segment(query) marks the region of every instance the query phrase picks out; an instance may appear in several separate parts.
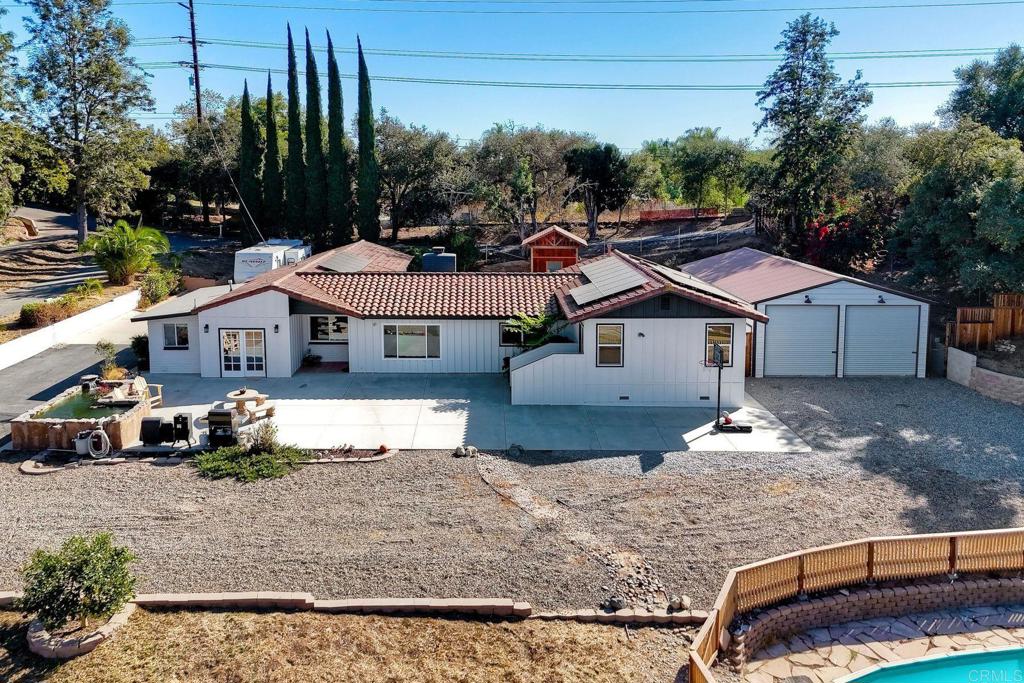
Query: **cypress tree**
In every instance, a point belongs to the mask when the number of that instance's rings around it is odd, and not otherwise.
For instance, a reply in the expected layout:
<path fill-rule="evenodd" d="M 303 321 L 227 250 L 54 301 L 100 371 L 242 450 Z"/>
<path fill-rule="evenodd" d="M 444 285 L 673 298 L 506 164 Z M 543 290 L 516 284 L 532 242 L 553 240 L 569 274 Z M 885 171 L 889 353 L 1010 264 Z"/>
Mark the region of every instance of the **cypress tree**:
<path fill-rule="evenodd" d="M 360 41 L 357 36 L 358 60 L 358 159 L 356 225 L 359 236 L 363 239 L 376 242 L 380 239 L 379 206 L 380 190 L 379 169 L 375 146 L 375 129 L 369 77 Z"/>
<path fill-rule="evenodd" d="M 268 73 L 267 88 L 265 128 L 266 132 L 266 142 L 264 158 L 263 185 L 263 221 L 269 235 L 280 236 L 283 216 L 283 189 L 282 166 L 278 136 L 275 102 L 270 73 Z"/>
<path fill-rule="evenodd" d="M 300 237 L 305 235 L 306 209 L 306 190 L 305 167 L 302 133 L 301 110 L 296 58 L 290 25 L 288 29 L 288 150 L 286 184 L 286 212 L 285 221 L 288 235 L 292 237 Z"/>
<path fill-rule="evenodd" d="M 333 49 L 333 44 L 329 32 L 327 36 L 328 46 L 328 158 L 327 162 L 328 208 L 329 223 L 332 229 L 332 247 L 351 242 L 352 232 L 352 217 L 351 213 L 352 197 L 351 182 L 348 165 L 348 149 L 344 124 L 343 102 L 340 73 Z"/>
<path fill-rule="evenodd" d="M 241 213 L 243 221 L 248 228 L 251 235 L 255 237 L 257 234 L 255 221 L 261 221 L 261 155 L 256 125 L 252 111 L 247 79 L 244 85 L 241 107 L 241 123 L 238 165 L 240 196 L 245 205 Z"/>
<path fill-rule="evenodd" d="M 306 184 L 307 191 L 306 204 L 307 230 L 313 244 L 320 249 L 327 247 L 330 242 L 327 220 L 327 191 L 326 168 L 323 144 L 321 94 L 317 67 L 307 28 L 306 35 Z"/>

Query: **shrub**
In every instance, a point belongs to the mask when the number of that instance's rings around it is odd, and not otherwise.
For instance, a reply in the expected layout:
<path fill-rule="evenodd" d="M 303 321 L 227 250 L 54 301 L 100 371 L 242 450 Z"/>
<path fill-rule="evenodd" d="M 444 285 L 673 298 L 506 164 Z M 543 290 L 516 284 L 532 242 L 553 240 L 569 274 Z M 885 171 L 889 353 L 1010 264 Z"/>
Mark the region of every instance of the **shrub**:
<path fill-rule="evenodd" d="M 273 422 L 267 420 L 257 424 L 254 428 L 242 434 L 240 444 L 202 453 L 195 458 L 195 463 L 201 475 L 213 479 L 218 479 L 231 477 L 243 482 L 252 482 L 264 479 L 280 478 L 299 468 L 299 461 L 306 457 L 306 452 L 293 446 L 280 444 L 277 437 L 277 429 Z"/>
<path fill-rule="evenodd" d="M 148 335 L 136 335 L 131 338 L 130 345 L 138 361 L 139 369 L 145 371 L 149 370 L 150 359 L 149 354 L 149 344 Z"/>
<path fill-rule="evenodd" d="M 180 282 L 180 277 L 177 272 L 160 268 L 151 268 L 143 277 L 140 288 L 142 296 L 149 304 L 155 304 L 165 299 L 176 290 Z"/>
<path fill-rule="evenodd" d="M 67 293 L 59 297 L 39 302 L 31 302 L 22 306 L 19 319 L 19 326 L 26 329 L 47 326 L 76 314 L 80 308 L 80 300 L 78 296 L 72 293 Z"/>
<path fill-rule="evenodd" d="M 84 281 L 72 289 L 71 293 L 81 298 L 102 295 L 104 289 L 102 281 L 96 278 L 89 278 Z"/>
<path fill-rule="evenodd" d="M 116 380 L 123 379 L 127 374 L 127 370 L 117 365 L 117 350 L 113 343 L 107 340 L 99 340 L 95 346 L 95 350 L 103 359 L 100 370 L 100 374 L 103 379 L 112 380 Z"/>
<path fill-rule="evenodd" d="M 51 630 L 63 628 L 75 619 L 86 627 L 90 618 L 112 616 L 134 595 L 135 579 L 129 568 L 135 557 L 127 548 L 115 546 L 111 533 L 100 533 L 90 537 L 72 536 L 54 553 L 43 550 L 36 550 L 23 570 L 24 594 L 17 604 L 24 613 L 37 615 L 46 629 Z"/>

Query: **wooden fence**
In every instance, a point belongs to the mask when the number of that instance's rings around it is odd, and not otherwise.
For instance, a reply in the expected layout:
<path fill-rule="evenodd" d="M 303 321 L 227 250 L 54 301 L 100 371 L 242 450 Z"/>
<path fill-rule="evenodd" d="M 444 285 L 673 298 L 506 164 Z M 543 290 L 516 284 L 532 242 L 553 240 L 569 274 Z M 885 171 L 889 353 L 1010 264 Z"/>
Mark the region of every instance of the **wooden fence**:
<path fill-rule="evenodd" d="M 963 349 L 973 349 L 990 348 L 996 340 L 1024 335 L 1024 293 L 993 295 L 993 307 L 966 307 L 958 308 L 955 322 L 947 323 L 947 346 Z"/>
<path fill-rule="evenodd" d="M 689 683 L 716 683 L 710 671 L 719 652 L 728 645 L 729 627 L 734 617 L 757 608 L 779 603 L 801 594 L 853 586 L 876 580 L 908 579 L 968 572 L 1013 571 L 1024 570 L 1024 528 L 949 534 L 935 534 L 864 539 L 795 552 L 730 570 L 705 623 L 692 644 L 689 653 Z"/>

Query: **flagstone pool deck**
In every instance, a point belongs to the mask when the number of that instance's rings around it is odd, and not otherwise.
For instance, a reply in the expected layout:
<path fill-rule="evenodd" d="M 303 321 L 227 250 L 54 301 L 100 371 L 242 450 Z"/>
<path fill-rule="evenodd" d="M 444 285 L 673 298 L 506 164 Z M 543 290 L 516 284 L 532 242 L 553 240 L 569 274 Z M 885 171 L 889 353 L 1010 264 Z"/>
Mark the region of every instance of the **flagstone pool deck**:
<path fill-rule="evenodd" d="M 899 618 L 883 618 L 849 622 L 824 628 L 814 629 L 774 644 L 757 653 L 746 665 L 740 679 L 746 683 L 829 683 L 877 665 L 966 651 L 1024 646 L 1024 605 L 1004 607 L 984 607 L 916 614 Z M 736 680 L 726 674 L 722 680 Z"/>
<path fill-rule="evenodd" d="M 350 374 L 338 372 L 300 373 L 291 378 L 201 378 L 197 376 L 146 374 L 148 381 L 164 385 L 164 406 L 153 413 L 164 418 L 179 412 L 191 413 L 197 430 L 205 428 L 199 421 L 215 402 L 223 402 L 226 393 L 243 385 L 267 394 L 276 405 L 275 420 L 281 440 L 305 448 L 318 449 L 350 444 L 359 449 L 374 449 L 383 444 L 398 449 L 448 449 L 469 443 L 483 449 L 504 449 L 516 443 L 530 450 L 777 452 L 808 452 L 811 448 L 776 417 L 748 395 L 745 406 L 734 412 L 735 420 L 753 425 L 752 434 L 725 434 L 714 430 L 715 408 L 685 408 L 621 406 L 538 406 L 510 405 L 507 380 L 501 375 Z"/>

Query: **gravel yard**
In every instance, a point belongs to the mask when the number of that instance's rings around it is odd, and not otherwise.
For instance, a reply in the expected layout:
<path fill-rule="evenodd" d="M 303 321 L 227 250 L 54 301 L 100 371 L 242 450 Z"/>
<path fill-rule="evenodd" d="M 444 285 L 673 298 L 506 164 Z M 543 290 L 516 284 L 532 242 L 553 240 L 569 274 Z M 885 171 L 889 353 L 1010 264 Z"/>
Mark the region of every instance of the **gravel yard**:
<path fill-rule="evenodd" d="M 1023 525 L 1024 409 L 990 400 L 945 380 L 751 380 L 748 391 L 816 449 L 811 454 L 678 452 L 665 454 L 530 453 L 518 461 L 452 458 L 448 452 L 407 452 L 381 463 L 346 466 L 310 466 L 281 480 L 250 485 L 201 480 L 190 467 L 162 468 L 138 465 L 81 469 L 39 477 L 19 475 L 12 460 L 0 465 L 0 589 L 18 587 L 17 569 L 37 545 L 54 546 L 70 533 L 109 528 L 138 554 L 142 591 L 307 590 L 321 597 L 506 597 L 529 600 L 543 609 L 597 605 L 618 585 L 611 556 L 649 565 L 650 584 L 665 592 L 692 595 L 695 607 L 708 607 L 728 567 L 804 547 L 872 535 Z"/>

